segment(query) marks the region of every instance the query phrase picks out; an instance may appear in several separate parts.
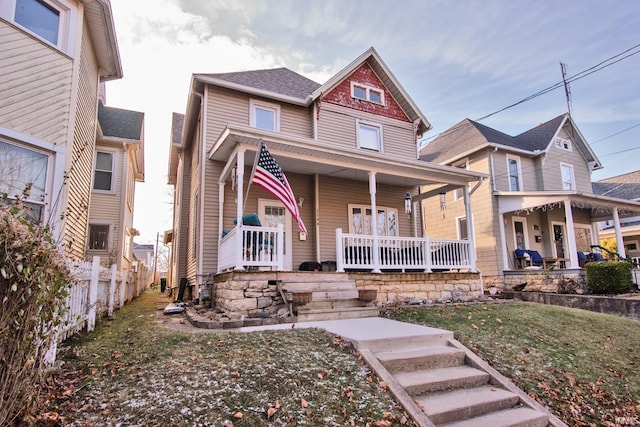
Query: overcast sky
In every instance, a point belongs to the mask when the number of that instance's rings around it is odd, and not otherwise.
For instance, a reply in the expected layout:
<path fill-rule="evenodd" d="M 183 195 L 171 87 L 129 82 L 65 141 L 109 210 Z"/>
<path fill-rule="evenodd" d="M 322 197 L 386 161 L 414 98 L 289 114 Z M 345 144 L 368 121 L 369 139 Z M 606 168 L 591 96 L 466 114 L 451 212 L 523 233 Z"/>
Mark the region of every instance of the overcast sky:
<path fill-rule="evenodd" d="M 171 197 L 167 177 L 171 114 L 185 112 L 191 74 L 286 67 L 322 84 L 372 45 L 433 126 L 424 139 L 429 139 L 465 118 L 475 120 L 507 107 L 562 81 L 560 61 L 566 65 L 568 79 L 611 58 L 619 61 L 570 83 L 571 111 L 576 124 L 605 167 L 591 176 L 596 180 L 640 169 L 640 1 L 473 0 L 111 0 L 124 78 L 107 84 L 107 105 L 145 112 L 145 182 L 137 185 L 134 225 L 141 233 L 137 243 L 154 243 L 158 232 L 171 229 Z M 565 92 L 562 87 L 479 121 L 486 125 L 514 136 L 567 111 Z"/>

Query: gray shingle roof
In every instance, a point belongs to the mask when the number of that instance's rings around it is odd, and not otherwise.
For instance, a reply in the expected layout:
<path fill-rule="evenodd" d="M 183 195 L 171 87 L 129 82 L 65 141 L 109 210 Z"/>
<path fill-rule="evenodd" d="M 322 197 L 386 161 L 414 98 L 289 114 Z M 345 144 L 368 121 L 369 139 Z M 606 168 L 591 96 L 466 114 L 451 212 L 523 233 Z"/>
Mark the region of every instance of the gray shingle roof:
<path fill-rule="evenodd" d="M 140 140 L 142 136 L 142 126 L 144 118 L 144 113 L 140 112 L 104 106 L 100 101 L 98 108 L 98 119 L 103 135 L 113 137 L 134 140 Z"/>
<path fill-rule="evenodd" d="M 539 125 L 514 137 L 469 119 L 465 119 L 447 130 L 441 134 L 421 150 L 421 159 L 432 162 L 439 163 L 444 162 L 461 154 L 472 150 L 485 144 L 496 144 L 533 152 L 546 149 L 565 117 L 564 114 L 544 123 Z"/>
<path fill-rule="evenodd" d="M 629 173 L 620 175 L 600 180 L 592 183 L 593 192 L 596 194 L 606 196 L 631 200 L 640 200 L 640 171 L 636 171 Z"/>
<path fill-rule="evenodd" d="M 286 68 L 275 68 L 277 69 L 256 70 L 237 72 L 209 74 L 200 74 L 204 76 L 221 80 L 236 84 L 272 92 L 300 99 L 304 99 L 321 85 L 297 73 Z"/>

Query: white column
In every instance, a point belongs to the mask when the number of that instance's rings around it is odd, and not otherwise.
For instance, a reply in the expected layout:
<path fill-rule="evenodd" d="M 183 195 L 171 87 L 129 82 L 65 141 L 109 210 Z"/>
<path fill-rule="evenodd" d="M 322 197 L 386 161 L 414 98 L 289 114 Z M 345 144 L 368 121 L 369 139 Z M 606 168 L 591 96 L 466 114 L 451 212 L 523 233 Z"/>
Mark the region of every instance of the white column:
<path fill-rule="evenodd" d="M 616 206 L 613 210 L 613 216 L 617 248 L 617 252 L 621 258 L 626 258 L 626 252 L 624 246 L 623 236 L 622 235 L 620 222 L 618 209 Z"/>
<path fill-rule="evenodd" d="M 499 214 L 499 228 L 500 234 L 499 239 L 501 243 L 502 247 L 503 265 L 503 272 L 506 270 L 510 270 L 509 259 L 510 261 L 510 256 L 507 249 L 506 235 L 505 224 L 505 219 L 504 214 Z"/>
<path fill-rule="evenodd" d="M 469 254 L 470 270 L 473 272 L 477 272 L 476 259 L 476 252 L 474 236 L 474 229 L 469 190 L 468 186 L 463 186 L 463 192 L 467 229 L 467 234 L 469 242 Z"/>
<path fill-rule="evenodd" d="M 236 213 L 237 223 L 236 227 L 237 233 L 236 240 L 237 244 L 235 252 L 235 266 L 234 270 L 239 271 L 244 271 L 243 260 L 243 223 L 242 219 L 244 207 L 243 205 L 244 199 L 244 187 L 243 183 L 244 173 L 244 151 L 239 151 L 237 154 L 236 164 L 237 178 L 237 200 L 236 202 L 237 206 Z M 258 156 L 260 152 L 256 152 L 256 156 Z"/>
<path fill-rule="evenodd" d="M 225 185 L 226 183 L 222 182 L 218 184 L 219 189 L 218 206 L 218 234 L 217 238 L 218 246 L 218 251 L 217 272 L 221 272 L 220 265 L 221 267 L 221 259 L 222 255 L 221 250 L 221 240 L 223 236 L 224 220 L 223 212 L 224 212 Z"/>
<path fill-rule="evenodd" d="M 566 234 L 567 249 L 569 253 L 570 264 L 569 267 L 572 268 L 579 268 L 579 264 L 577 252 L 577 246 L 575 238 L 575 234 L 573 217 L 571 203 L 569 199 L 564 201 L 565 212 Z M 564 255 L 567 257 L 567 254 Z"/>
<path fill-rule="evenodd" d="M 372 272 L 377 273 L 381 273 L 379 262 L 379 244 L 378 240 L 377 219 L 376 187 L 376 172 L 369 172 L 369 188 L 371 200 L 372 214 L 371 228 L 373 240 L 372 251 L 373 268 Z"/>

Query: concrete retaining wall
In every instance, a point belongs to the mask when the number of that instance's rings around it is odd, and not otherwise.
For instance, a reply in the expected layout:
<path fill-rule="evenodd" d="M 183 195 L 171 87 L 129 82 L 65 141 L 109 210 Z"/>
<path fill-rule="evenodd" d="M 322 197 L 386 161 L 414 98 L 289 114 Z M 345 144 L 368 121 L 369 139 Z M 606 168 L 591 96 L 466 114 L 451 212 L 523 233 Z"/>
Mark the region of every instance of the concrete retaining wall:
<path fill-rule="evenodd" d="M 629 318 L 635 320 L 640 320 L 640 298 L 629 298 L 610 296 L 559 294 L 540 292 L 528 292 L 504 291 L 502 295 L 506 298 L 561 306 L 565 307 L 582 309 L 607 314 L 615 315 Z"/>

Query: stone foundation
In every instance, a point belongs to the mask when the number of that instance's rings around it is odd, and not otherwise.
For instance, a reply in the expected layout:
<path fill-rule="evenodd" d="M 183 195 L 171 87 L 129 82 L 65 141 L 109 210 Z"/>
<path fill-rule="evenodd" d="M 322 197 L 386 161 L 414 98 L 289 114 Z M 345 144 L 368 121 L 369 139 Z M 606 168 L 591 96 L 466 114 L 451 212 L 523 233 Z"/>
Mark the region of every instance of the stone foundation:
<path fill-rule="evenodd" d="M 587 293 L 587 289 L 586 274 L 584 270 L 580 269 L 552 270 L 526 270 L 522 270 L 505 272 L 504 277 L 504 290 L 511 290 L 515 289 L 525 291 L 570 294 L 583 294 Z"/>
<path fill-rule="evenodd" d="M 446 272 L 442 273 L 401 273 L 393 274 L 349 273 L 349 278 L 355 281 L 357 288 L 377 289 L 377 302 L 386 305 L 402 304 L 412 300 L 439 302 L 449 301 L 460 302 L 472 301 L 479 298 L 483 293 L 480 274 L 476 273 L 461 273 Z"/>
<path fill-rule="evenodd" d="M 279 310 L 286 309 L 285 304 L 277 289 L 276 282 L 258 278 L 257 280 L 228 280 L 215 283 L 215 298 L 216 304 L 215 309 L 224 312 L 230 319 L 251 318 L 260 318 L 276 316 Z"/>

